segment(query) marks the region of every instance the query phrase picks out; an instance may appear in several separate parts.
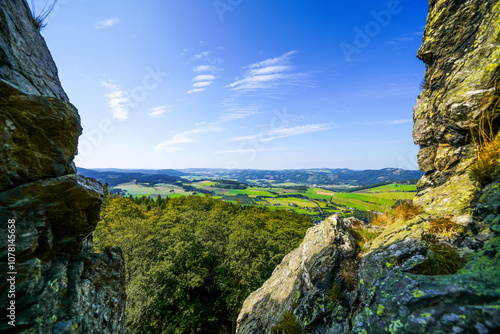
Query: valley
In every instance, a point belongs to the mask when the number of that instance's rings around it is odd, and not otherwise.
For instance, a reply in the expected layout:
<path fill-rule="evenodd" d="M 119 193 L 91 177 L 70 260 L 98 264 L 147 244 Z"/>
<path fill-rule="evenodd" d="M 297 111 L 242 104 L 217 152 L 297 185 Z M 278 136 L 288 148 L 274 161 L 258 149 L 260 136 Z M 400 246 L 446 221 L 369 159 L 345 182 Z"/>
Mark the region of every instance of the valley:
<path fill-rule="evenodd" d="M 188 196 L 207 196 L 234 204 L 238 203 L 242 205 L 264 207 L 274 210 L 286 210 L 307 216 L 316 222 L 321 221 L 335 213 L 345 217 L 353 216 L 363 220 L 369 220 L 374 212 L 386 212 L 400 200 L 412 199 L 416 191 L 416 187 L 411 180 L 402 181 L 397 177 L 385 176 L 381 179 L 389 181 L 366 186 L 367 180 L 380 180 L 381 171 L 355 171 L 343 170 L 342 174 L 351 175 L 355 173 L 362 181 L 352 179 L 350 184 L 344 180 L 327 184 L 307 184 L 301 183 L 307 173 L 309 179 L 324 180 L 324 174 L 334 174 L 324 170 L 292 171 L 240 171 L 206 170 L 196 173 L 192 170 L 181 171 L 163 170 L 162 173 L 168 173 L 172 175 L 156 174 L 152 171 L 140 170 L 111 170 L 103 171 L 78 169 L 83 175 L 96 178 L 103 183 L 108 182 L 111 192 L 125 196 L 158 198 Z M 414 176 L 421 172 L 404 171 L 394 174 Z"/>

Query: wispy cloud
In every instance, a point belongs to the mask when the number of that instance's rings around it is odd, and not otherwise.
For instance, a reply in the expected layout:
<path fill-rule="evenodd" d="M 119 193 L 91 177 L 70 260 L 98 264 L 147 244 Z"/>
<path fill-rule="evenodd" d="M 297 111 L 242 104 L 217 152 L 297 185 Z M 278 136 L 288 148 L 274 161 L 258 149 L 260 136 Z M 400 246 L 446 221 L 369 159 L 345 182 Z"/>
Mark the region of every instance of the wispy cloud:
<path fill-rule="evenodd" d="M 219 132 L 223 130 L 222 128 L 215 125 L 204 125 L 191 130 L 185 131 L 174 135 L 172 138 L 165 141 L 159 144 L 154 147 L 155 152 L 165 152 L 170 153 L 178 151 L 179 149 L 177 146 L 180 144 L 194 143 L 199 141 L 192 136 L 198 134 L 208 133 Z"/>
<path fill-rule="evenodd" d="M 94 24 L 95 29 L 100 29 L 112 27 L 120 22 L 120 19 L 115 17 L 116 18 L 109 18 L 105 20 L 97 22 Z"/>
<path fill-rule="evenodd" d="M 211 75 L 199 75 L 194 78 L 193 77 L 193 81 L 206 81 L 215 80 L 215 76 Z"/>
<path fill-rule="evenodd" d="M 376 121 L 364 123 L 363 125 L 394 125 L 408 123 L 412 122 L 412 119 L 405 119 L 401 120 L 397 120 L 381 121 Z"/>
<path fill-rule="evenodd" d="M 276 139 L 290 137 L 310 133 L 328 130 L 332 129 L 336 127 L 334 124 L 328 123 L 321 123 L 319 124 L 312 124 L 300 126 L 288 127 L 283 126 L 253 135 L 233 138 L 232 141 L 241 141 L 252 140 L 257 139 L 261 141 L 270 141 Z"/>
<path fill-rule="evenodd" d="M 209 86 L 212 82 L 213 81 L 199 81 L 201 82 L 197 82 L 193 84 L 193 87 L 197 87 L 197 88 Z"/>
<path fill-rule="evenodd" d="M 202 92 L 215 80 L 215 76 L 207 74 L 202 74 L 204 75 L 199 75 L 192 79 L 194 82 L 192 86 L 194 88 L 187 92 L 189 94 L 200 92 Z"/>
<path fill-rule="evenodd" d="M 199 54 L 197 54 L 193 57 L 196 59 L 202 59 L 207 57 L 211 55 L 213 53 L 210 51 L 206 51 Z"/>
<path fill-rule="evenodd" d="M 103 81 L 102 83 L 110 92 L 107 94 L 105 96 L 107 104 L 112 114 L 113 118 L 123 121 L 128 119 L 128 114 L 129 98 L 128 93 L 122 90 L 115 84 L 111 82 L 107 82 Z"/>
<path fill-rule="evenodd" d="M 219 122 L 223 123 L 232 121 L 246 118 L 260 112 L 262 108 L 259 104 L 242 105 L 232 98 L 229 98 L 222 101 L 221 105 L 224 111 L 219 118 Z"/>
<path fill-rule="evenodd" d="M 160 106 L 158 106 L 150 109 L 149 116 L 154 118 L 158 118 L 162 117 L 167 113 L 171 112 L 172 111 L 171 107 L 164 105 Z"/>
<path fill-rule="evenodd" d="M 207 133 L 215 133 L 225 131 L 224 125 L 229 122 L 246 118 L 258 112 L 259 107 L 255 105 L 244 107 L 240 105 L 232 99 L 227 99 L 222 102 L 222 106 L 225 110 L 215 121 L 209 122 L 205 121 L 196 123 L 194 129 L 185 131 L 177 134 L 170 139 L 163 142 L 155 146 L 154 149 L 157 152 L 174 152 L 178 150 L 177 144 L 192 143 L 199 142 L 195 137 L 200 134 Z M 203 91 L 202 87 L 199 91 Z"/>
<path fill-rule="evenodd" d="M 234 91 L 245 92 L 268 90 L 279 88 L 288 85 L 296 85 L 304 83 L 305 74 L 293 72 L 294 68 L 291 64 L 291 57 L 298 52 L 296 51 L 290 51 L 278 57 L 264 60 L 260 62 L 249 65 L 243 68 L 245 72 L 242 79 L 238 79 L 225 87 Z"/>
<path fill-rule="evenodd" d="M 205 88 L 197 88 L 193 89 L 189 91 L 186 92 L 189 94 L 196 93 L 205 91 Z"/>
<path fill-rule="evenodd" d="M 200 65 L 193 68 L 193 72 L 197 73 L 204 72 L 214 72 L 216 71 L 216 67 L 212 65 Z"/>

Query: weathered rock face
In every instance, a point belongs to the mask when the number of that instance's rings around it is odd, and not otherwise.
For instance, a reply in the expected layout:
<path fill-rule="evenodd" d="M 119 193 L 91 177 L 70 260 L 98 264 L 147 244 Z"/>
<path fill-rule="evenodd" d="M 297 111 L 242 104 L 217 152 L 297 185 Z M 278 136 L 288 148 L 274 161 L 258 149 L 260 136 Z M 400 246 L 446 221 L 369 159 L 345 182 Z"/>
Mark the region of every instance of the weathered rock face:
<path fill-rule="evenodd" d="M 237 333 L 270 333 L 275 326 L 279 323 L 286 312 L 292 312 L 304 328 L 325 332 L 334 322 L 333 308 L 337 314 L 348 314 L 344 309 L 350 307 L 348 292 L 345 297 L 346 302 L 342 304 L 330 296 L 330 292 L 334 285 L 342 283 L 342 279 L 339 275 L 340 264 L 347 261 L 355 262 L 359 251 L 359 247 L 342 220 L 336 216 L 332 216 L 320 224 L 309 229 L 303 241 L 299 247 L 287 255 L 275 269 L 271 278 L 267 280 L 261 288 L 253 293 L 246 299 L 237 321 Z M 335 326 L 344 330 L 348 328 L 349 319 L 345 317 L 340 320 L 336 319 Z"/>
<path fill-rule="evenodd" d="M 125 333 L 125 284 L 124 257 L 120 248 L 113 248 L 102 254 L 95 254 L 92 249 L 92 233 L 97 223 L 103 196 L 102 186 L 93 180 L 74 175 L 75 169 L 73 162 L 81 129 L 79 116 L 76 109 L 69 103 L 57 77 L 57 70 L 42 38 L 31 23 L 31 14 L 24 0 L 0 0 L 0 216 L 4 222 L 5 230 L 0 236 L 0 266 L 4 272 L 8 267 L 14 280 L 0 282 L 0 297 L 2 308 L 15 302 L 15 317 L 0 322 L 0 332 L 19 333 Z M 7 293 L 15 287 L 15 297 Z M 11 222 L 11 231 L 7 231 L 7 222 Z"/>
<path fill-rule="evenodd" d="M 26 94 L 42 95 L 56 98 L 67 102 L 68 98 L 61 86 L 58 77 L 57 68 L 52 58 L 44 40 L 38 32 L 32 22 L 30 11 L 26 2 L 21 0 L 0 0 L 0 79 L 7 81 Z"/>
<path fill-rule="evenodd" d="M 430 9 L 423 45 L 418 54 L 427 65 L 425 88 L 414 109 L 414 141 L 422 147 L 418 157 L 421 170 L 427 172 L 418 184 L 419 192 L 414 200 L 424 211 L 410 220 L 399 219 L 366 246 L 359 268 L 346 262 L 323 261 L 323 270 L 331 276 L 321 283 L 323 287 L 335 285 L 344 288 L 344 294 L 333 308 L 325 309 L 325 298 L 306 298 L 313 290 L 304 283 L 297 265 L 310 259 L 302 257 L 299 249 L 289 254 L 262 288 L 253 293 L 246 301 L 239 317 L 238 333 L 272 333 L 284 312 L 291 312 L 296 323 L 294 332 L 325 333 L 500 333 L 500 169 L 492 175 L 493 182 L 485 186 L 473 182 L 469 175 L 469 168 L 474 159 L 471 130 L 477 131 L 483 113 L 498 101 L 498 90 L 500 79 L 500 3 L 496 0 L 430 0 Z M 327 243 L 325 239 L 308 233 L 309 243 L 318 245 L 317 254 L 344 254 L 341 242 Z M 457 269 L 445 272 L 442 263 L 437 275 L 429 276 L 421 269 L 444 258 L 453 262 Z M 431 232 L 431 223 L 443 218 L 454 226 L 455 232 Z M 349 288 L 345 276 L 346 267 L 356 276 L 354 288 Z M 338 235 L 348 236 L 350 232 L 339 228 L 337 223 L 332 229 Z M 498 108 L 492 126 L 493 135 L 498 135 Z M 355 246 L 352 251 L 345 253 L 348 258 L 356 258 Z M 282 327 L 274 333 L 283 333 Z M 312 313 L 314 317 L 303 316 Z"/>
<path fill-rule="evenodd" d="M 473 154 L 471 129 L 476 130 L 484 111 L 494 103 L 495 88 L 500 82 L 500 5 L 497 0 L 468 1 L 454 0 L 450 1 L 434 0 L 430 2 L 430 9 L 422 45 L 417 56 L 427 64 L 424 89 L 417 101 L 414 111 L 414 126 L 413 135 L 415 143 L 421 147 L 418 157 L 420 170 L 428 172 L 420 182 L 416 202 L 424 207 L 431 206 L 435 213 L 455 215 L 470 212 L 470 202 L 474 187 L 466 173 Z M 494 122 L 494 131 L 498 131 L 500 122 Z M 462 204 L 456 205 L 455 200 L 459 200 Z M 458 188 L 460 193 L 455 193 Z"/>

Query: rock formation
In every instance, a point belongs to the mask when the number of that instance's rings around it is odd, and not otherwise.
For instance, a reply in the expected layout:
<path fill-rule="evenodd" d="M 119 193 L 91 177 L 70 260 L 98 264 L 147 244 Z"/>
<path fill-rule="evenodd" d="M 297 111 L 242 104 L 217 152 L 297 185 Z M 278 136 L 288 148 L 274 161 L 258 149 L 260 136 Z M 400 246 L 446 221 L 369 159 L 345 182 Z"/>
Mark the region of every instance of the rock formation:
<path fill-rule="evenodd" d="M 472 134 L 480 129 L 485 110 L 492 111 L 492 132 L 498 136 L 498 109 L 500 74 L 500 3 L 496 0 L 431 0 L 423 44 L 417 55 L 427 64 L 424 89 L 417 101 L 414 112 L 414 140 L 421 148 L 418 157 L 421 170 L 427 172 L 418 184 L 419 191 L 414 200 L 424 211 L 411 219 L 399 218 L 366 247 L 358 267 L 355 260 L 359 250 L 352 242 L 352 232 L 340 218 L 332 217 L 309 231 L 302 245 L 284 258 L 269 280 L 246 300 L 238 319 L 237 333 L 337 333 L 492 333 L 500 331 L 500 170 L 496 171 L 487 185 L 476 182 L 470 177 L 470 166 L 476 157 Z M 435 275 L 426 274 L 422 269 L 432 261 L 438 261 L 439 249 L 445 250 L 459 270 Z M 430 225 L 440 219 L 451 223 L 456 232 L 431 233 Z M 354 283 L 350 282 L 349 271 L 355 276 Z M 338 286 L 344 291 L 335 291 Z"/>
<path fill-rule="evenodd" d="M 57 69 L 43 39 L 33 24 L 31 13 L 24 0 L 0 0 L 0 215 L 4 228 L 0 236 L 0 265 L 3 277 L 14 278 L 9 281 L 2 279 L 0 284 L 1 306 L 5 309 L 14 302 L 15 312 L 7 311 L 11 318 L 4 317 L 0 323 L 0 332 L 13 333 L 125 333 L 125 273 L 123 253 L 118 247 L 101 254 L 93 253 L 91 233 L 97 224 L 103 196 L 102 186 L 94 180 L 75 175 L 76 171 L 73 162 L 81 129 L 79 116 L 75 107 L 71 105 L 58 79 Z M 7 227 L 16 229 L 13 234 Z"/>

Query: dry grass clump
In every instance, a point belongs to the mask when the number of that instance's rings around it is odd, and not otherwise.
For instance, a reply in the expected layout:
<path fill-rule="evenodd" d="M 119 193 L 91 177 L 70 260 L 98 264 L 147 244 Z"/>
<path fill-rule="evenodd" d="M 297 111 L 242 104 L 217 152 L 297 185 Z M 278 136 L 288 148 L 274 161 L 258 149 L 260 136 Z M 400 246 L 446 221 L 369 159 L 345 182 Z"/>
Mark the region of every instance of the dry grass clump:
<path fill-rule="evenodd" d="M 401 218 L 405 220 L 409 220 L 412 219 L 422 212 L 422 210 L 416 205 L 411 201 L 404 201 L 399 205 L 395 207 L 394 212 L 394 217 L 396 220 Z"/>
<path fill-rule="evenodd" d="M 472 139 L 476 152 L 476 159 L 470 167 L 470 175 L 472 179 L 483 185 L 487 184 L 493 180 L 493 176 L 500 166 L 500 136 L 495 134 L 495 126 L 500 110 L 500 84 L 497 84 L 495 94 L 484 102 L 485 107 L 479 119 L 477 129 L 471 128 Z"/>
<path fill-rule="evenodd" d="M 456 273 L 463 267 L 464 263 L 457 250 L 453 246 L 446 244 L 431 243 L 427 252 L 427 259 L 415 267 L 414 272 L 418 274 L 434 276 L 439 275 L 450 275 Z"/>
<path fill-rule="evenodd" d="M 383 227 L 387 227 L 393 224 L 396 220 L 401 219 L 408 220 L 412 219 L 422 212 L 420 208 L 411 201 L 403 201 L 397 203 L 395 207 L 391 210 L 386 209 L 384 214 L 379 214 L 375 216 L 371 222 L 372 225 Z"/>
<path fill-rule="evenodd" d="M 441 217 L 430 220 L 430 226 L 428 232 L 433 234 L 442 235 L 458 234 L 464 232 L 464 227 L 455 223 L 448 217 Z"/>
<path fill-rule="evenodd" d="M 393 222 L 392 217 L 390 217 L 388 213 L 384 213 L 386 214 L 377 214 L 373 219 L 371 222 L 371 224 L 375 226 L 386 227 L 390 226 Z"/>
<path fill-rule="evenodd" d="M 344 278 L 343 284 L 348 291 L 352 291 L 356 289 L 357 285 L 357 275 L 360 267 L 361 261 L 361 257 L 357 257 L 354 259 L 346 259 L 341 262 L 340 267 L 341 269 L 339 274 Z"/>

